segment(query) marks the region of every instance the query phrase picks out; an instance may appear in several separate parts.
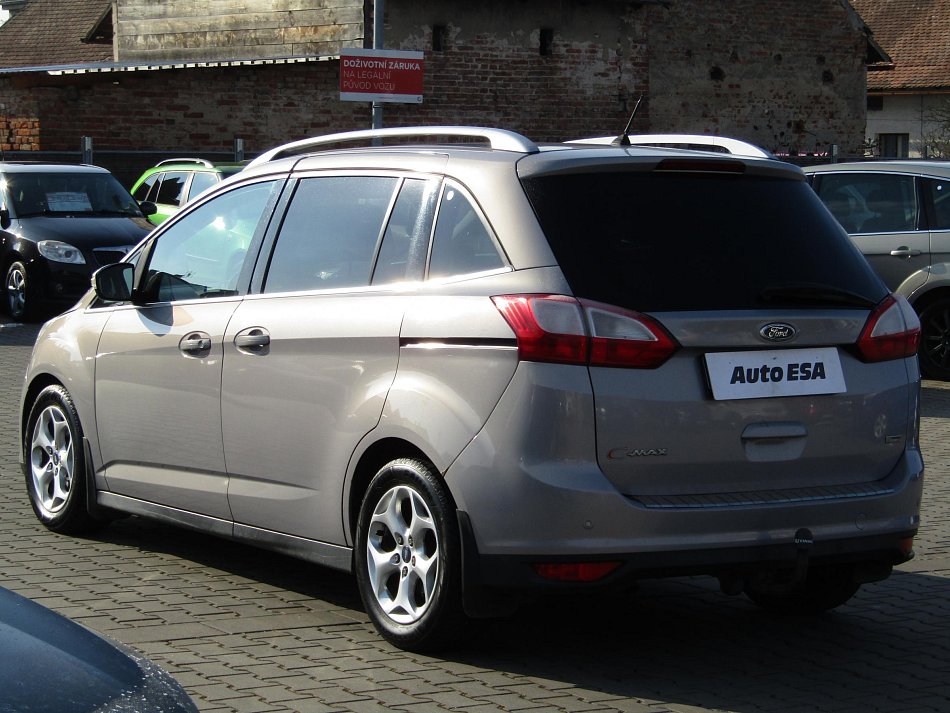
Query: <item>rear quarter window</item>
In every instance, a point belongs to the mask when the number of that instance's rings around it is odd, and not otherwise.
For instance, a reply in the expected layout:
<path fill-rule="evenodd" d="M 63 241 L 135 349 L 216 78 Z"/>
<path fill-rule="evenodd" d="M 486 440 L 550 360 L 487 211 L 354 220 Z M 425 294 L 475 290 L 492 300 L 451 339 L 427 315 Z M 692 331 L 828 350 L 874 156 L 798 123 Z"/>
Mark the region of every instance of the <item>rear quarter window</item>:
<path fill-rule="evenodd" d="M 804 180 L 738 175 L 638 171 L 540 176 L 523 179 L 524 187 L 561 268 L 576 295 L 642 311 L 672 311 L 776 307 L 775 300 L 762 297 L 777 288 L 792 285 L 816 285 L 856 295 L 876 304 L 887 290 Z"/>
<path fill-rule="evenodd" d="M 494 270 L 505 266 L 505 264 L 479 211 L 465 193 L 451 181 L 446 181 L 438 211 L 429 262 L 428 277 L 435 278 Z"/>
<path fill-rule="evenodd" d="M 214 173 L 208 172 L 195 172 L 192 177 L 192 181 L 189 190 L 188 201 L 194 198 L 205 190 L 215 185 L 219 180 L 218 176 Z"/>

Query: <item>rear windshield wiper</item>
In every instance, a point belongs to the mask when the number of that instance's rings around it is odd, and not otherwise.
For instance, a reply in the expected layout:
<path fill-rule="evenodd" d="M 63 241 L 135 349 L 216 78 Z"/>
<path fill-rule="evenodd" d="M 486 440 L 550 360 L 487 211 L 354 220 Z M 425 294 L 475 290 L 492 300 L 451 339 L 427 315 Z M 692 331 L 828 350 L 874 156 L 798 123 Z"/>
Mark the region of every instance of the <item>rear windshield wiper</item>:
<path fill-rule="evenodd" d="M 835 286 L 816 283 L 789 283 L 767 287 L 758 294 L 759 301 L 770 303 L 803 304 L 823 304 L 865 308 L 876 306 L 876 301 L 862 295 Z"/>

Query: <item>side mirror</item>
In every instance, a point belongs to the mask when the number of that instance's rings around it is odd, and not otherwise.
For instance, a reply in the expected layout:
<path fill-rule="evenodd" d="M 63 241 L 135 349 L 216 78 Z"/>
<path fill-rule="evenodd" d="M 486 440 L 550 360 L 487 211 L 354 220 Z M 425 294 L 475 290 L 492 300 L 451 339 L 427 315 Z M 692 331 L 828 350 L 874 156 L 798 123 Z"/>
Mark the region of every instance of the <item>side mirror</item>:
<path fill-rule="evenodd" d="M 6 229 L 10 227 L 11 223 L 10 214 L 8 208 L 0 208 L 0 229 Z"/>
<path fill-rule="evenodd" d="M 101 268 L 93 274 L 92 283 L 96 294 L 100 299 L 111 302 L 123 302 L 131 300 L 133 279 L 135 266 L 130 263 L 114 263 Z"/>
<path fill-rule="evenodd" d="M 139 205 L 140 209 L 146 217 L 156 214 L 158 211 L 157 205 L 151 201 L 142 201 Z"/>

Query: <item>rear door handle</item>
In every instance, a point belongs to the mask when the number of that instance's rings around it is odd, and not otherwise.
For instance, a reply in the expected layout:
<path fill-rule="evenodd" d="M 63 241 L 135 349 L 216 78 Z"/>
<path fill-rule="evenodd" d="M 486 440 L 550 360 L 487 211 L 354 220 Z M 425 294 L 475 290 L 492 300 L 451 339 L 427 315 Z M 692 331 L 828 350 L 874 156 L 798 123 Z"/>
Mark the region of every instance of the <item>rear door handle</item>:
<path fill-rule="evenodd" d="M 915 257 L 921 255 L 921 251 L 914 249 L 913 250 L 906 246 L 902 246 L 898 248 L 890 251 L 889 255 L 896 257 L 904 258 L 911 257 Z"/>
<path fill-rule="evenodd" d="M 234 338 L 234 343 L 237 348 L 247 351 L 256 352 L 260 352 L 270 345 L 270 337 L 268 332 L 262 328 L 255 327 L 240 331 Z"/>

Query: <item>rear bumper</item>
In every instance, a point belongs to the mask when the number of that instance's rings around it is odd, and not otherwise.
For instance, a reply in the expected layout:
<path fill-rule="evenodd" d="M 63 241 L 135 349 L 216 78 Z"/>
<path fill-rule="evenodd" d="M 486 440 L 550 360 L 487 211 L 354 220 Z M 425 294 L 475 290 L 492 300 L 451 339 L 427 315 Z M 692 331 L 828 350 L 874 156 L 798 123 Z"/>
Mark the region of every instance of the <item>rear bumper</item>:
<path fill-rule="evenodd" d="M 813 564 L 859 563 L 885 573 L 911 556 L 909 540 L 918 529 L 925 466 L 916 445 L 895 445 L 895 464 L 886 478 L 836 487 L 813 487 L 692 498 L 638 499 L 621 494 L 604 475 L 596 461 L 594 402 L 583 370 L 547 365 L 546 369 L 521 369 L 516 377 L 532 381 L 508 392 L 522 396 L 502 399 L 486 425 L 446 471 L 445 478 L 458 507 L 463 527 L 467 580 L 488 588 L 511 589 L 573 586 L 547 581 L 535 572 L 534 564 L 610 561 L 621 563 L 602 583 L 606 585 L 637 578 L 693 574 L 729 576 L 766 569 L 801 565 L 802 556 Z M 764 463 L 762 481 L 767 483 L 769 463 Z"/>
<path fill-rule="evenodd" d="M 894 566 L 910 560 L 915 555 L 910 547 L 915 531 L 841 540 L 751 547 L 667 552 L 637 552 L 589 558 L 585 561 L 616 562 L 620 565 L 600 581 L 580 583 L 548 580 L 541 576 L 535 568 L 538 563 L 576 562 L 578 558 L 517 556 L 480 556 L 466 514 L 459 512 L 459 518 L 463 551 L 463 603 L 467 614 L 475 619 L 513 614 L 521 603 L 545 594 L 566 594 L 580 590 L 620 590 L 634 586 L 640 579 L 694 575 L 709 575 L 718 578 L 724 592 L 734 594 L 742 592 L 743 583 L 758 573 L 775 573 L 790 577 L 799 577 L 812 567 L 845 567 L 850 569 L 850 576 L 858 584 L 882 580 L 889 576 Z"/>
<path fill-rule="evenodd" d="M 908 561 L 915 555 L 910 546 L 917 529 L 898 532 L 835 540 L 792 541 L 787 543 L 740 547 L 631 552 L 583 557 L 542 555 L 480 555 L 472 533 L 465 531 L 468 521 L 464 514 L 460 517 L 465 553 L 465 589 L 482 587 L 500 592 L 563 591 L 585 587 L 624 587 L 639 579 L 696 575 L 708 575 L 723 578 L 740 578 L 764 570 L 794 569 L 805 563 L 808 567 L 833 565 L 855 566 L 858 580 L 867 582 L 885 578 L 892 567 Z M 539 564 L 581 562 L 616 562 L 620 565 L 603 579 L 589 583 L 560 582 L 545 579 L 534 568 Z"/>

